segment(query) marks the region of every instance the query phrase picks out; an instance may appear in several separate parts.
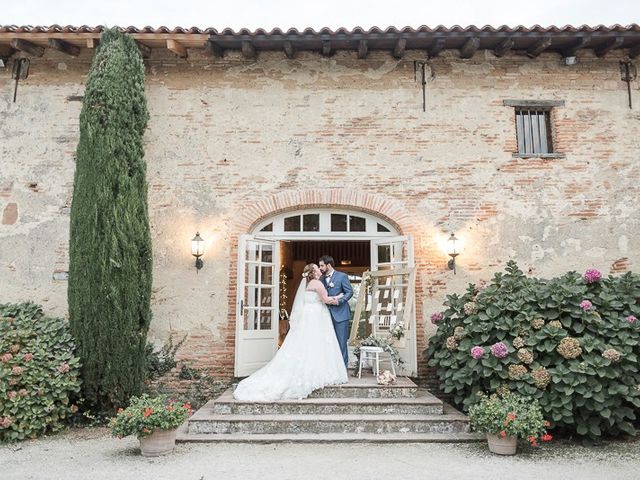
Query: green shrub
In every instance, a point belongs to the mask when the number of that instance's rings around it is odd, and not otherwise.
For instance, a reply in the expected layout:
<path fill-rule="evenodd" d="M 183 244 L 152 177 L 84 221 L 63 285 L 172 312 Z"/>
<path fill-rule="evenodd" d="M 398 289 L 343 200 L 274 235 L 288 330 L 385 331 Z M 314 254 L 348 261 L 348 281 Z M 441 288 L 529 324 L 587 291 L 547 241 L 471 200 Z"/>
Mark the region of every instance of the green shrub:
<path fill-rule="evenodd" d="M 603 435 L 634 434 L 633 422 L 640 407 L 640 377 L 638 359 L 640 346 L 640 276 L 630 273 L 617 277 L 600 278 L 599 272 L 590 270 L 583 277 L 574 271 L 550 280 L 525 277 L 514 262 L 509 262 L 505 273 L 497 273 L 489 285 L 470 285 L 465 295 L 449 295 L 445 301 L 446 311 L 432 314 L 432 320 L 439 327 L 427 351 L 430 365 L 436 367 L 443 391 L 453 395 L 455 402 L 466 410 L 484 393 L 512 391 L 538 400 L 545 416 L 555 428 L 591 438 Z"/>
<path fill-rule="evenodd" d="M 45 317 L 40 307 L 32 303 L 21 304 L 0 304 L 0 441 L 7 442 L 31 438 L 48 431 L 56 431 L 63 428 L 63 420 L 77 411 L 77 407 L 71 404 L 70 399 L 80 391 L 79 368 L 79 360 L 74 354 L 75 345 L 66 322 L 62 319 Z"/>

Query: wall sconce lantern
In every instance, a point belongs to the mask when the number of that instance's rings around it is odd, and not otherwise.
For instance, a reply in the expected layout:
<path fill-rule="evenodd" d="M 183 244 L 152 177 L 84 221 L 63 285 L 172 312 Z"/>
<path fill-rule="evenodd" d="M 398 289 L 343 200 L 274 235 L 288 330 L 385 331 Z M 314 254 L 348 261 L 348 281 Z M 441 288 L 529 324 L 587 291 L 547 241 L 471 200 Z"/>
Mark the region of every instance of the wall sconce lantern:
<path fill-rule="evenodd" d="M 447 253 L 451 258 L 448 262 L 448 268 L 453 270 L 456 275 L 456 270 L 455 261 L 460 252 L 460 247 L 458 238 L 452 232 L 447 242 Z"/>
<path fill-rule="evenodd" d="M 204 252 L 204 240 L 200 235 L 198 231 L 195 236 L 191 241 L 191 251 L 192 255 L 196 257 L 195 266 L 197 270 L 201 269 L 203 266 L 203 262 L 201 258 Z"/>

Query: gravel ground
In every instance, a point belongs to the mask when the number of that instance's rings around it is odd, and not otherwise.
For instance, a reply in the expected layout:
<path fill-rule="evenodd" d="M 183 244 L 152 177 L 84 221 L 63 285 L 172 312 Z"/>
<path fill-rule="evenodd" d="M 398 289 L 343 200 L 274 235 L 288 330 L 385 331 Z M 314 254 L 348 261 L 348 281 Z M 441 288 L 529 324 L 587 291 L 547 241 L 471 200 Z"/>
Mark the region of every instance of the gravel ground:
<path fill-rule="evenodd" d="M 336 480 L 381 479 L 445 479 L 494 478 L 550 480 L 557 479 L 617 479 L 640 479 L 640 441 L 618 442 L 588 448 L 566 442 L 553 443 L 535 451 L 525 450 L 514 457 L 502 457 L 490 454 L 485 444 L 410 444 L 388 445 L 356 444 L 283 444 L 261 445 L 239 444 L 178 444 L 173 455 L 149 459 L 140 456 L 137 439 L 130 437 L 120 440 L 110 437 L 106 428 L 67 430 L 55 436 L 0 447 L 0 480 L 50 479 L 55 480 L 145 479 L 226 480 L 242 479 L 277 480 L 307 478 Z"/>

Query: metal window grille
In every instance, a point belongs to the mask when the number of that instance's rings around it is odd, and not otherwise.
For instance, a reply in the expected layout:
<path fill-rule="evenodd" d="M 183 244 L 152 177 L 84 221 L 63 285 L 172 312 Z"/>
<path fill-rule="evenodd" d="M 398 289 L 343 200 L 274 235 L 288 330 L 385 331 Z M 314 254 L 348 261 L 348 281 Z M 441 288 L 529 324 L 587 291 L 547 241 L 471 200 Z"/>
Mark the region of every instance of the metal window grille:
<path fill-rule="evenodd" d="M 552 146 L 550 124 L 550 111 L 541 109 L 531 108 L 516 108 L 516 124 L 518 147 L 518 152 L 522 154 L 545 154 L 553 152 Z"/>

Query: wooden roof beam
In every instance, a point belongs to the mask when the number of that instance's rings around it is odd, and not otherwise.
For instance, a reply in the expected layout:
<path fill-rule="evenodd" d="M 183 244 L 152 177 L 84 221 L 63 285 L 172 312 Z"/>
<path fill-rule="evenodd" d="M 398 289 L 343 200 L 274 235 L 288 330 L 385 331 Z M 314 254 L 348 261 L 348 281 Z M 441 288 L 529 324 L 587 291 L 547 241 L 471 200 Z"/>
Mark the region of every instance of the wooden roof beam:
<path fill-rule="evenodd" d="M 98 47 L 99 45 L 99 39 L 97 38 L 89 38 L 87 39 L 86 40 L 86 48 L 90 49 L 94 49 Z"/>
<path fill-rule="evenodd" d="M 213 57 L 222 58 L 224 55 L 224 50 L 221 46 L 210 40 L 208 40 L 205 44 L 205 52 L 209 57 Z"/>
<path fill-rule="evenodd" d="M 136 40 L 136 42 L 137 46 L 141 53 L 144 59 L 145 58 L 149 58 L 151 55 L 151 48 L 144 44 L 139 41 Z"/>
<path fill-rule="evenodd" d="M 552 36 L 544 36 L 531 46 L 527 51 L 527 55 L 531 58 L 535 58 L 539 56 L 543 52 L 551 46 L 552 40 Z"/>
<path fill-rule="evenodd" d="M 177 41 L 172 39 L 167 39 L 167 49 L 175 54 L 181 58 L 187 58 L 188 55 L 186 47 Z"/>
<path fill-rule="evenodd" d="M 285 41 L 283 45 L 283 47 L 285 54 L 287 58 L 292 59 L 295 57 L 295 49 L 292 42 L 290 41 Z"/>
<path fill-rule="evenodd" d="M 26 40 L 17 38 L 10 41 L 10 45 L 15 49 L 33 56 L 38 57 L 43 57 L 45 50 L 44 48 Z"/>
<path fill-rule="evenodd" d="M 242 46 L 241 48 L 243 57 L 247 59 L 255 59 L 256 57 L 256 51 L 254 46 L 250 41 L 246 40 L 242 41 Z"/>
<path fill-rule="evenodd" d="M 480 39 L 477 37 L 469 37 L 465 42 L 460 51 L 460 58 L 471 58 L 478 49 L 480 44 Z"/>
<path fill-rule="evenodd" d="M 52 38 L 48 40 L 48 44 L 51 48 L 71 56 L 76 57 L 80 55 L 80 48 L 65 41 L 57 39 Z"/>
<path fill-rule="evenodd" d="M 406 47 L 406 39 L 402 38 L 399 38 L 396 43 L 393 50 L 392 54 L 394 58 L 399 59 L 401 59 L 404 55 L 404 54 Z"/>
<path fill-rule="evenodd" d="M 368 53 L 368 44 L 367 40 L 360 40 L 358 44 L 358 55 L 357 55 L 359 59 L 364 59 L 367 57 Z"/>
<path fill-rule="evenodd" d="M 572 45 L 566 48 L 562 52 L 562 57 L 569 57 L 576 56 L 578 50 L 587 47 L 591 42 L 591 36 L 583 36 L 579 40 Z"/>
<path fill-rule="evenodd" d="M 433 58 L 439 55 L 439 53 L 443 50 L 444 50 L 446 40 L 443 38 L 438 38 L 434 44 L 430 47 L 429 47 L 427 51 L 428 55 L 429 58 Z"/>
<path fill-rule="evenodd" d="M 331 42 L 327 40 L 322 42 L 322 46 L 321 53 L 323 56 L 327 57 L 331 56 L 332 52 L 332 49 Z"/>
<path fill-rule="evenodd" d="M 608 52 L 617 48 L 621 47 L 624 41 L 624 37 L 620 36 L 617 36 L 606 43 L 600 47 L 594 49 L 595 54 L 599 57 L 604 57 Z"/>
<path fill-rule="evenodd" d="M 500 57 L 504 56 L 504 55 L 512 49 L 514 45 L 514 41 L 513 38 L 508 38 L 498 43 L 494 49 L 494 52 L 495 56 Z"/>

